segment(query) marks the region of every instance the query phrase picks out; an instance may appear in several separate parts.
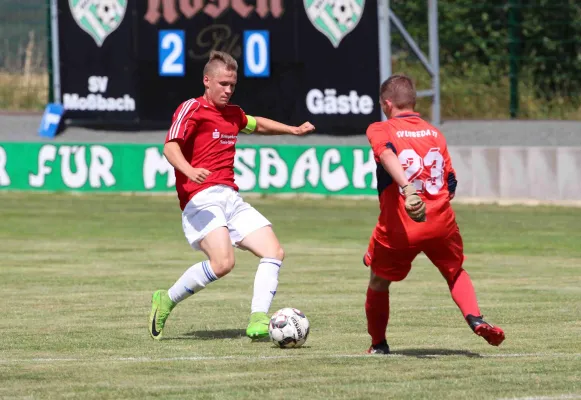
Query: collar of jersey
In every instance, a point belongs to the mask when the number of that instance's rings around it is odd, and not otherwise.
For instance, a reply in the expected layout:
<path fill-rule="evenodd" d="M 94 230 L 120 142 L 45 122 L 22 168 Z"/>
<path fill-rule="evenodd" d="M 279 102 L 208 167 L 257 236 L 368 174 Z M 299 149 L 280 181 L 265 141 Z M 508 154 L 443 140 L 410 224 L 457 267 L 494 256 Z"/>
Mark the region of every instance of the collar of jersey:
<path fill-rule="evenodd" d="M 195 100 L 197 100 L 199 101 L 201 105 L 214 110 L 218 111 L 222 111 L 225 107 L 221 109 L 220 109 L 215 106 L 208 103 L 204 97 L 205 96 L 200 96 L 200 97 Z M 229 105 L 230 103 L 226 104 Z"/>
<path fill-rule="evenodd" d="M 215 109 L 215 107 L 209 104 L 204 97 L 205 96 L 200 96 L 197 100 L 199 101 L 202 106 L 209 108 Z"/>
<path fill-rule="evenodd" d="M 404 112 L 406 113 L 402 113 L 395 116 L 392 118 L 399 118 L 416 117 L 420 117 L 420 114 L 416 112 Z"/>

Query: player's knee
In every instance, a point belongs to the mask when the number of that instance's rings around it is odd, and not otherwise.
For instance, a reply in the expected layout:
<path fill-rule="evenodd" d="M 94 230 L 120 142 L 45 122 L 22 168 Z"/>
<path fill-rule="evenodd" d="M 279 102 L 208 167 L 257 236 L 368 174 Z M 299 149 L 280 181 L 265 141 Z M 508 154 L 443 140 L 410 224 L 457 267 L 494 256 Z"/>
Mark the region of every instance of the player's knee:
<path fill-rule="evenodd" d="M 285 253 L 283 248 L 278 244 L 274 246 L 268 246 L 271 247 L 262 252 L 262 257 L 267 258 L 271 258 L 276 259 L 282 261 L 284 260 Z M 260 252 L 259 255 L 261 255 Z"/>
<path fill-rule="evenodd" d="M 442 273 L 447 282 L 449 287 L 452 288 L 460 276 L 465 270 L 460 266 L 461 267 L 457 267 L 444 270 Z"/>
<path fill-rule="evenodd" d="M 389 287 L 391 283 L 391 281 L 385 279 L 372 274 L 370 278 L 369 285 L 369 286 L 372 290 L 381 292 L 385 292 L 389 291 Z"/>
<path fill-rule="evenodd" d="M 283 259 L 284 261 L 285 254 L 284 249 L 279 245 L 275 252 L 276 256 L 275 258 L 282 261 Z"/>
<path fill-rule="evenodd" d="M 233 255 L 228 255 L 216 260 L 209 260 L 215 275 L 220 278 L 224 276 L 231 272 L 235 265 L 235 260 Z"/>

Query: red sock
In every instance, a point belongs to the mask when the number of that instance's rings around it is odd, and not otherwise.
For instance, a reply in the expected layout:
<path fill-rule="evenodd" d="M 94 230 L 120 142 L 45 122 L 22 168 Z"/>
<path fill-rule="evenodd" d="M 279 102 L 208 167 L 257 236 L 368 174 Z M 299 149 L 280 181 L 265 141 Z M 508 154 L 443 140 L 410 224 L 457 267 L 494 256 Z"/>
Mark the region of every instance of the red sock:
<path fill-rule="evenodd" d="M 367 318 L 368 332 L 371 337 L 373 345 L 377 345 L 386 339 L 386 332 L 389 316 L 389 292 L 380 292 L 368 288 L 367 293 L 365 308 Z"/>
<path fill-rule="evenodd" d="M 475 291 L 473 285 L 469 276 L 465 270 L 461 269 L 459 273 L 457 273 L 454 279 L 448 282 L 452 298 L 460 309 L 465 318 L 469 313 L 475 316 L 480 316 L 480 311 L 479 309 Z"/>

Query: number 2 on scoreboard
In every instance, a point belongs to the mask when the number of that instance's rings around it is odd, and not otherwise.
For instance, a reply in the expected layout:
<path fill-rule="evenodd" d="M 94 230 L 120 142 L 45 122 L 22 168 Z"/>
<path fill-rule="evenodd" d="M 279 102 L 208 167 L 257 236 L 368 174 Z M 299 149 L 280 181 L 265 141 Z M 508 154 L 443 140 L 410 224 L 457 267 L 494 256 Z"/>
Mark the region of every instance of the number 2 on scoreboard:
<path fill-rule="evenodd" d="M 159 30 L 159 46 L 158 50 L 159 58 L 159 76 L 185 76 L 185 54 L 184 50 L 185 34 L 184 30 Z"/>

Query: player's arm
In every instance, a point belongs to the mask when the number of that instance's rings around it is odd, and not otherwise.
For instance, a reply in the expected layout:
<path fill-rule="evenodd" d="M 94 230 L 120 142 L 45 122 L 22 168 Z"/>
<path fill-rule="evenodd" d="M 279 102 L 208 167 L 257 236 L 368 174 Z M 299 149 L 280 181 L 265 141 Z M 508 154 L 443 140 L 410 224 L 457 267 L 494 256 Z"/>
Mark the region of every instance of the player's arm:
<path fill-rule="evenodd" d="M 247 127 L 242 130 L 245 133 L 252 133 L 276 135 L 287 134 L 301 136 L 314 131 L 315 127 L 310 122 L 306 122 L 299 126 L 291 126 L 263 117 L 254 117 L 247 115 L 248 122 Z"/>
<path fill-rule="evenodd" d="M 447 146 L 443 150 L 444 161 L 447 184 L 448 184 L 449 200 L 451 200 L 455 197 L 455 193 L 457 186 L 458 180 L 457 182 L 456 173 L 453 167 L 452 168 L 452 163 L 451 158 L 448 151 Z"/>
<path fill-rule="evenodd" d="M 391 143 L 388 143 L 385 150 L 379 156 L 382 165 L 392 178 L 402 189 L 405 199 L 405 207 L 408 214 L 415 222 L 424 222 L 426 215 L 426 205 L 419 196 L 414 185 L 409 182 L 399 159 L 393 150 Z"/>
<path fill-rule="evenodd" d="M 172 124 L 166 136 L 163 154 L 171 165 L 195 183 L 201 184 L 211 172 L 202 168 L 193 168 L 185 158 L 181 149 L 181 143 L 183 143 L 187 135 L 192 134 L 196 128 L 196 123 L 194 115 L 196 111 L 199 107 L 199 103 L 194 99 L 190 99 L 179 106 L 173 116 Z"/>
<path fill-rule="evenodd" d="M 405 208 L 410 218 L 417 222 L 425 222 L 426 205 L 419 196 L 414 185 L 410 184 L 405 174 L 403 167 L 396 154 L 396 150 L 390 139 L 389 133 L 384 125 L 376 123 L 369 126 L 366 133 L 374 153 L 379 159 L 384 169 L 401 188 L 405 197 Z"/>
<path fill-rule="evenodd" d="M 392 148 L 388 144 L 379 156 L 382 165 L 396 183 L 402 188 L 403 188 L 411 184 L 410 183 L 407 178 L 404 170 L 397 156 L 394 152 Z"/>
<path fill-rule="evenodd" d="M 449 195 L 449 199 L 451 200 L 455 197 L 455 193 L 457 185 L 458 182 L 456 176 L 455 171 L 456 170 L 452 169 L 451 170 L 448 174 L 447 178 Z"/>
<path fill-rule="evenodd" d="M 164 144 L 164 155 L 170 164 L 194 182 L 200 184 L 204 182 L 204 181 L 211 172 L 203 168 L 193 168 L 185 158 L 181 150 L 179 143 L 175 141 L 170 141 Z"/>

